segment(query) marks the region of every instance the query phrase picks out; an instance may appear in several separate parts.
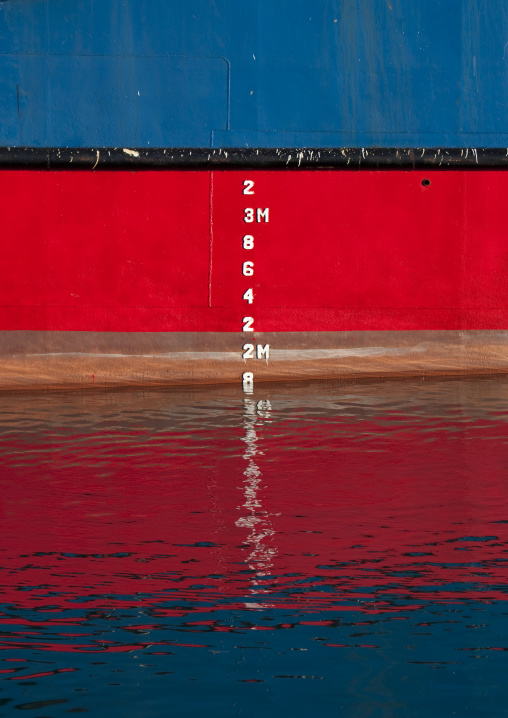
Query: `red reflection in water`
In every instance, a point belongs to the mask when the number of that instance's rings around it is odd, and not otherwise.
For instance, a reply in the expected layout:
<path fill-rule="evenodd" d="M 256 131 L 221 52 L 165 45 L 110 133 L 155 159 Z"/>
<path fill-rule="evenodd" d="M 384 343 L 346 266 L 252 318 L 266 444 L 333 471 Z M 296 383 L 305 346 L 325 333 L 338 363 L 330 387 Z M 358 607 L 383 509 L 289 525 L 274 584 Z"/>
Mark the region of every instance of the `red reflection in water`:
<path fill-rule="evenodd" d="M 0 462 L 2 499 L 1 602 L 45 611 L 44 622 L 5 617 L 1 623 L 33 628 L 76 625 L 80 619 L 63 617 L 62 608 L 82 609 L 88 620 L 97 613 L 151 605 L 151 618 L 186 615 L 192 601 L 194 610 L 209 610 L 209 605 L 255 609 L 264 606 L 290 606 L 313 610 L 388 612 L 423 601 L 496 600 L 506 598 L 508 522 L 508 499 L 508 435 L 506 415 L 497 403 L 489 410 L 448 405 L 449 395 L 426 411 L 419 404 L 399 410 L 379 408 L 370 389 L 357 412 L 336 410 L 316 414 L 297 405 L 302 395 L 278 409 L 276 393 L 268 399 L 238 398 L 222 408 L 213 424 L 179 419 L 168 405 L 166 419 L 155 427 L 138 414 L 119 428 L 94 413 L 94 426 L 74 428 L 71 419 L 65 425 L 12 428 L 0 436 Z M 155 624 L 137 623 L 131 630 L 150 630 Z M 59 617 L 46 620 L 52 611 Z"/>

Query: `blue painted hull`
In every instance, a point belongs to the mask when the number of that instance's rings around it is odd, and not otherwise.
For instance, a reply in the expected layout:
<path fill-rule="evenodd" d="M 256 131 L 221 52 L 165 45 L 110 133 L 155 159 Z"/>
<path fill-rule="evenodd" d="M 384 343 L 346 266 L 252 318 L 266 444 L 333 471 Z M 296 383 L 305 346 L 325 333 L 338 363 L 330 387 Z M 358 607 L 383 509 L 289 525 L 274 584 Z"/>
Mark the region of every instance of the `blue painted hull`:
<path fill-rule="evenodd" d="M 0 2 L 0 145 L 47 147 L 371 147 L 507 147 L 508 76 L 507 71 L 508 5 L 498 0 L 480 4 L 480 0 L 368 0 L 335 0 L 325 3 L 303 0 L 286 3 L 226 0 L 89 0 L 83 4 L 62 0 L 23 2 Z"/>

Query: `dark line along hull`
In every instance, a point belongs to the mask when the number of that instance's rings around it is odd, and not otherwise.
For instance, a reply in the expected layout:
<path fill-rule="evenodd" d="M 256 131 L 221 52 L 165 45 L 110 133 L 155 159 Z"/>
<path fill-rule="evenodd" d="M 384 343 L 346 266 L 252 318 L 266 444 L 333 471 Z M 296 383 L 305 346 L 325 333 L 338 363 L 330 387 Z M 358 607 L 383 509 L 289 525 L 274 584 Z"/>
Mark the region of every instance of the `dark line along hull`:
<path fill-rule="evenodd" d="M 74 170 L 147 169 L 315 169 L 335 168 L 352 170 L 357 169 L 455 169 L 508 168 L 508 148 L 500 147 L 461 148 L 451 147 L 407 147 L 403 148 L 377 147 L 292 147 L 270 148 L 229 147 L 225 148 L 195 147 L 162 147 L 158 148 L 130 147 L 48 147 L 27 147 L 0 147 L 0 167 L 6 169 Z"/>

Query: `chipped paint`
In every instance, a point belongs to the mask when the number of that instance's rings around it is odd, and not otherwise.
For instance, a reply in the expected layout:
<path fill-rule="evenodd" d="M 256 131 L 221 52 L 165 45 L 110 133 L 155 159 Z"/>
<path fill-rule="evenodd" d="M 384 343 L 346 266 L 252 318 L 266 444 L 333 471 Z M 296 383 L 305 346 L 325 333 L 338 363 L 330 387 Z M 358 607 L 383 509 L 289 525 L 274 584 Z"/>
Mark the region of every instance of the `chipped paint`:
<path fill-rule="evenodd" d="M 292 168 L 349 168 L 353 171 L 359 169 L 408 168 L 413 169 L 438 167 L 443 168 L 499 168 L 508 167 L 508 148 L 376 148 L 370 147 L 346 148 L 276 148 L 272 149 L 260 148 L 168 148 L 154 149 L 110 148 L 92 149 L 5 147 L 0 149 L 0 168 L 52 169 L 68 167 L 77 170 L 88 170 L 130 167 L 134 159 L 137 168 L 207 168 L 217 166 L 222 169 L 287 167 Z"/>

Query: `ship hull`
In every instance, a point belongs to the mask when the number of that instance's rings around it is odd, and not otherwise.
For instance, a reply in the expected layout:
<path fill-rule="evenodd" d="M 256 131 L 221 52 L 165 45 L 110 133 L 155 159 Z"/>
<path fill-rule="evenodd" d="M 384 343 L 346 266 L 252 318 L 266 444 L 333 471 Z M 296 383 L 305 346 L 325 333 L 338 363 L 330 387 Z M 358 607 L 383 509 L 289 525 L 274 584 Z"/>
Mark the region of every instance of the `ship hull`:
<path fill-rule="evenodd" d="M 508 191 L 508 175 L 500 169 L 326 170 L 247 169 L 224 170 L 72 171 L 0 170 L 0 203 L 5 241 L 0 262 L 0 388 L 30 388 L 243 382 L 295 379 L 508 372 L 508 256 L 503 203 Z"/>
<path fill-rule="evenodd" d="M 241 333 L 155 332 L 0 332 L 0 388 L 28 389 L 180 385 L 241 382 L 244 373 L 253 369 L 252 363 L 242 358 L 244 337 Z M 424 331 L 316 332 L 259 333 L 257 339 L 263 346 L 270 345 L 269 358 L 256 362 L 253 373 L 255 381 L 277 381 L 317 379 L 433 375 L 487 374 L 508 372 L 508 331 Z"/>

